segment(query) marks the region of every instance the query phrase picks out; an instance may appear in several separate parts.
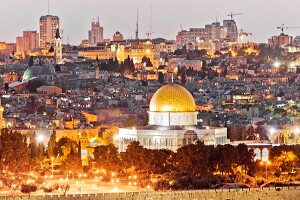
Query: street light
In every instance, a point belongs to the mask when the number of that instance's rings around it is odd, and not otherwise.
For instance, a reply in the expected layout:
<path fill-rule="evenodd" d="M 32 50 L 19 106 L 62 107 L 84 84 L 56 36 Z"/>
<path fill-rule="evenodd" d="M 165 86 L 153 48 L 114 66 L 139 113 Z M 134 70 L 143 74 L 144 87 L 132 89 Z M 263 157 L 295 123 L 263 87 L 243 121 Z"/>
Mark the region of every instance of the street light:
<path fill-rule="evenodd" d="M 51 157 L 51 161 L 52 173 L 52 177 L 53 179 L 53 175 L 54 161 L 54 157 Z"/>
<path fill-rule="evenodd" d="M 260 164 L 263 165 L 265 164 L 265 175 L 267 181 L 268 179 L 268 165 L 271 165 L 271 162 L 269 161 L 261 161 Z"/>

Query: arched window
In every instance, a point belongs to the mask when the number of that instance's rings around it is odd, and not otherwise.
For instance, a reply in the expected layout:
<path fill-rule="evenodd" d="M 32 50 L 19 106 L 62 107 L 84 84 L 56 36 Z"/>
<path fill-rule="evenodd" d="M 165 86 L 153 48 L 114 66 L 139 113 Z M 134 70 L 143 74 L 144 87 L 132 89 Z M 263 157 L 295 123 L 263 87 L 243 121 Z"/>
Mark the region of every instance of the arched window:
<path fill-rule="evenodd" d="M 254 151 L 255 157 L 254 158 L 255 162 L 256 160 L 260 160 L 261 158 L 261 150 L 258 148 L 257 147 Z"/>
<path fill-rule="evenodd" d="M 164 146 L 162 147 L 166 146 L 165 141 L 165 139 L 161 138 L 160 141 L 160 146 Z"/>
<path fill-rule="evenodd" d="M 159 139 L 156 139 L 155 142 L 155 146 L 159 146 Z"/>
<path fill-rule="evenodd" d="M 148 146 L 149 145 L 148 140 L 147 138 L 144 138 L 143 143 L 144 146 Z"/>
<path fill-rule="evenodd" d="M 174 146 L 176 145 L 176 143 L 175 139 L 172 139 L 172 144 L 171 142 L 172 146 Z"/>
<path fill-rule="evenodd" d="M 268 161 L 269 159 L 269 150 L 267 148 L 263 148 L 262 153 L 262 161 Z"/>

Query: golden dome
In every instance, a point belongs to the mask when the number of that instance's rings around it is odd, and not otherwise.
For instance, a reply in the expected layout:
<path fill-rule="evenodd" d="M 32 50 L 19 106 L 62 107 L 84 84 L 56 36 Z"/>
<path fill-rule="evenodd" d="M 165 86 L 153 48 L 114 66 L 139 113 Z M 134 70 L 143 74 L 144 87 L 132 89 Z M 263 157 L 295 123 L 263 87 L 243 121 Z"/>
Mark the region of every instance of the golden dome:
<path fill-rule="evenodd" d="M 150 102 L 150 111 L 153 112 L 195 112 L 195 107 L 196 107 L 194 98 L 188 90 L 181 86 L 176 84 L 169 84 L 164 86 L 157 90 L 157 91 L 153 96 Z"/>

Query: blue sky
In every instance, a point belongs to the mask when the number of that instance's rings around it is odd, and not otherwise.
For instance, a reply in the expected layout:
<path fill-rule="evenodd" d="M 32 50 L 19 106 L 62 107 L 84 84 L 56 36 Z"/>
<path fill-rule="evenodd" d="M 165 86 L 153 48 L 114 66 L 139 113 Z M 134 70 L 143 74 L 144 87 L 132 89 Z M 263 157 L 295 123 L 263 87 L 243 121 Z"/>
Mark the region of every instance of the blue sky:
<path fill-rule="evenodd" d="M 176 34 L 180 29 L 180 22 L 186 30 L 188 27 L 202 27 L 206 24 L 215 21 L 217 9 L 219 20 L 227 19 L 227 16 L 231 11 L 244 13 L 240 16 L 236 16 L 236 20 L 239 28 L 253 33 L 251 40 L 262 42 L 266 42 L 269 36 L 280 33 L 276 27 L 284 23 L 288 26 L 300 26 L 300 0 L 204 0 L 98 0 L 50 0 L 50 14 L 57 15 L 61 18 L 61 27 L 64 31 L 64 38 L 69 37 L 70 44 L 78 44 L 83 39 L 87 39 L 87 32 L 90 27 L 90 23 L 93 18 L 100 17 L 100 22 L 104 27 L 104 34 L 105 38 L 111 38 L 114 32 L 119 31 L 127 38 L 134 37 L 136 18 L 136 10 L 139 10 L 140 20 L 140 37 L 146 37 L 146 33 L 149 29 L 150 19 L 150 6 L 152 3 L 152 31 L 156 33 L 152 37 L 163 37 L 169 39 L 175 39 Z M 0 41 L 14 42 L 16 36 L 21 35 L 23 30 L 39 30 L 38 21 L 40 16 L 47 14 L 47 5 L 48 0 L 0 0 L 0 28 Z M 300 29 L 291 29 L 286 32 L 292 35 L 300 35 Z"/>

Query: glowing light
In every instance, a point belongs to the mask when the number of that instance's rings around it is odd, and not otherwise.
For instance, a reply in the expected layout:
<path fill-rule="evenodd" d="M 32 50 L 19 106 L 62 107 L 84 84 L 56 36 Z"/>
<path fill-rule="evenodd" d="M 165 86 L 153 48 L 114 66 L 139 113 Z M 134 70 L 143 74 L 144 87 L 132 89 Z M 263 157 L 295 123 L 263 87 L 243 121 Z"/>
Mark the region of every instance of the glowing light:
<path fill-rule="evenodd" d="M 115 140 L 119 140 L 119 135 L 115 135 L 114 138 Z"/>
<path fill-rule="evenodd" d="M 281 64 L 279 61 L 277 61 L 273 63 L 273 65 L 274 67 L 279 68 Z"/>
<path fill-rule="evenodd" d="M 295 67 L 295 63 L 291 63 L 290 62 L 289 67 L 294 68 Z"/>
<path fill-rule="evenodd" d="M 40 143 L 44 141 L 45 140 L 45 136 L 41 134 L 42 135 L 38 135 L 37 138 L 36 138 L 38 143 Z"/>
<path fill-rule="evenodd" d="M 118 187 L 115 187 L 113 190 L 113 192 L 118 192 L 119 191 Z"/>
<path fill-rule="evenodd" d="M 269 132 L 272 136 L 276 131 L 276 129 L 272 127 L 273 128 L 270 128 Z"/>

